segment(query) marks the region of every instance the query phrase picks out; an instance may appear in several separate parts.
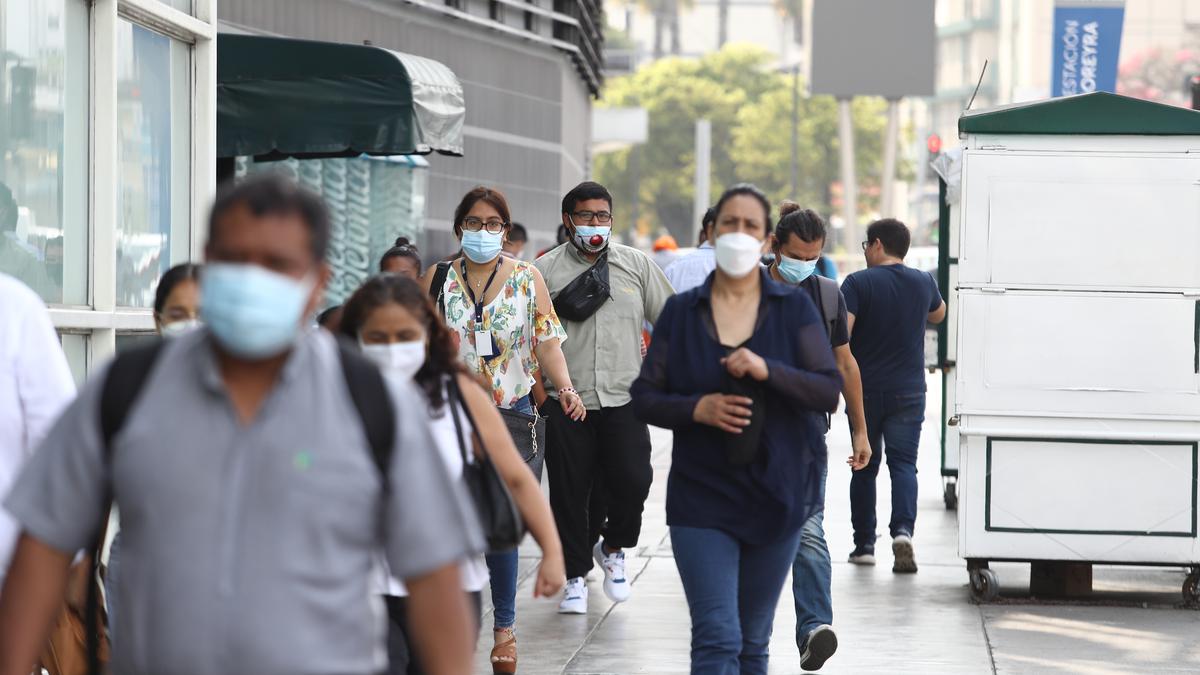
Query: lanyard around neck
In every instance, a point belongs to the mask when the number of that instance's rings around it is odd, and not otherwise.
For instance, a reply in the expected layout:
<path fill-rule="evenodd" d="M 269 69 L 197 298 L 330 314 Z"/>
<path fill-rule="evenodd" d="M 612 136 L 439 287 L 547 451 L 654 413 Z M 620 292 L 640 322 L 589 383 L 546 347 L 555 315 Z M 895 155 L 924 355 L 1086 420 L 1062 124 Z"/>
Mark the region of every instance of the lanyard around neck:
<path fill-rule="evenodd" d="M 477 327 L 482 327 L 483 317 L 484 300 L 489 289 L 494 280 L 503 261 L 503 256 L 498 256 L 496 264 L 477 300 L 469 281 L 466 262 L 465 259 L 462 263 L 462 271 L 463 281 L 470 299 L 475 309 L 475 319 Z"/>

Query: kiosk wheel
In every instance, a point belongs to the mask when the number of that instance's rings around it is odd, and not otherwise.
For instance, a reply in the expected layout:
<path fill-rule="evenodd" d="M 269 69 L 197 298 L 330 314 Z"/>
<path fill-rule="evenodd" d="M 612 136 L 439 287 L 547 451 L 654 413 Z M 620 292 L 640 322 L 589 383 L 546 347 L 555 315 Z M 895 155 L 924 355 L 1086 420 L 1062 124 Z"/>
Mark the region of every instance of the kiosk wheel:
<path fill-rule="evenodd" d="M 957 486 L 955 481 L 947 481 L 944 486 L 944 503 L 947 510 L 953 511 L 957 510 L 958 503 Z"/>
<path fill-rule="evenodd" d="M 995 601 L 999 596 L 999 584 L 998 577 L 993 570 L 985 568 L 970 570 L 970 585 L 972 597 L 976 602 L 987 603 Z"/>
<path fill-rule="evenodd" d="M 1182 592 L 1185 604 L 1192 607 L 1200 608 L 1200 567 L 1193 567 L 1183 583 Z"/>

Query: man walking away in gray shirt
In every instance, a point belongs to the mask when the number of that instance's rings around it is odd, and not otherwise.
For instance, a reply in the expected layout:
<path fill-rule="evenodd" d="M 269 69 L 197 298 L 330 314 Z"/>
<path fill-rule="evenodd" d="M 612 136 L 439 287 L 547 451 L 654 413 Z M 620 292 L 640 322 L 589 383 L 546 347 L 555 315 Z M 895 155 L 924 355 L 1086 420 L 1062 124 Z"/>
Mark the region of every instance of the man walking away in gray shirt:
<path fill-rule="evenodd" d="M 212 211 L 201 295 L 206 328 L 162 344 L 117 431 L 106 440 L 112 398 L 102 404 L 107 372 L 92 380 L 53 428 L 5 503 L 23 530 L 0 601 L 0 675 L 28 675 L 60 604 L 68 566 L 76 552 L 94 544 L 111 497 L 122 514 L 124 575 L 114 589 L 123 607 L 113 647 L 112 673 L 228 674 L 379 673 L 386 668 L 384 608 L 370 590 L 377 551 L 384 550 L 392 570 L 409 583 L 415 637 L 431 673 L 466 675 L 471 666 L 473 628 L 458 580 L 457 561 L 483 548 L 477 522 L 435 452 L 419 393 L 398 389 L 390 459 L 372 451 L 367 438 L 378 439 L 357 411 L 348 382 L 351 362 L 327 332 L 301 329 L 320 299 L 330 271 L 324 259 L 329 237 L 328 214 L 319 199 L 278 177 L 252 178 L 218 197 Z"/>

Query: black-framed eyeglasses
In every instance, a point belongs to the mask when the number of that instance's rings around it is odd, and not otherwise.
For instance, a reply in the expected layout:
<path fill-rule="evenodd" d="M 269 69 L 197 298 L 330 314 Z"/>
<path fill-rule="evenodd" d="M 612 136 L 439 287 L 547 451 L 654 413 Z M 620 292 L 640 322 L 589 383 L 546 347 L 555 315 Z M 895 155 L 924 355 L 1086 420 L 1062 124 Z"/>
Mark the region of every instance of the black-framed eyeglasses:
<path fill-rule="evenodd" d="M 869 240 L 865 240 L 861 242 L 862 250 L 865 252 L 869 247 L 871 243 L 871 241 Z"/>
<path fill-rule="evenodd" d="M 464 230 L 472 232 L 478 232 L 483 230 L 491 234 L 498 234 L 506 227 L 507 223 L 498 219 L 491 219 L 484 221 L 471 215 L 463 219 L 462 226 Z"/>
<path fill-rule="evenodd" d="M 601 224 L 607 224 L 612 222 L 612 214 L 607 211 L 577 211 L 572 214 L 573 219 L 576 224 L 587 223 L 594 221 Z"/>

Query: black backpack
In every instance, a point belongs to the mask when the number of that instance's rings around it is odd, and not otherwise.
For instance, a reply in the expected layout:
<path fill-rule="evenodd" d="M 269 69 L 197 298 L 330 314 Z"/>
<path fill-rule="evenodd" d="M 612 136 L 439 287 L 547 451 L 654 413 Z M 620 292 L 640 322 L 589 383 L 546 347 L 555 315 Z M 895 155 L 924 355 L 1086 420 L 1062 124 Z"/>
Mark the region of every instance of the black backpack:
<path fill-rule="evenodd" d="M 357 352 L 339 340 L 338 347 L 341 366 L 354 405 L 360 417 L 375 464 L 382 477 L 384 489 L 388 487 L 388 470 L 395 438 L 395 414 L 387 387 L 377 368 Z M 100 426 L 105 461 L 110 463 L 113 450 L 112 441 L 120 430 L 134 405 L 164 346 L 164 341 L 158 340 L 150 344 L 131 349 L 116 355 L 103 383 L 100 410 Z M 88 584 L 86 611 L 86 625 L 88 672 L 97 675 L 102 672 L 99 660 L 99 599 L 95 581 Z M 98 572 L 103 541 L 99 538 L 92 551 L 93 579 Z"/>

